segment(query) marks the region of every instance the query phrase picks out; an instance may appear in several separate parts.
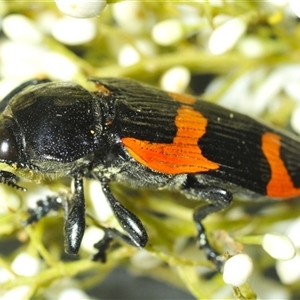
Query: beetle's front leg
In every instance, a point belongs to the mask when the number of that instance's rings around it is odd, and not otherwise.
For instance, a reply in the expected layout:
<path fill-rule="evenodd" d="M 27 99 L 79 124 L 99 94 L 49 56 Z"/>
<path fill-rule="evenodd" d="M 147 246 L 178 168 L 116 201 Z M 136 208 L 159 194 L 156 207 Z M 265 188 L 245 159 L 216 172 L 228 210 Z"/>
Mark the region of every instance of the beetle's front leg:
<path fill-rule="evenodd" d="M 49 196 L 44 200 L 38 200 L 36 209 L 29 209 L 30 216 L 24 223 L 25 226 L 38 221 L 43 217 L 47 215 L 51 210 L 57 211 L 63 206 L 65 222 L 64 227 L 64 239 L 65 251 L 70 254 L 77 254 L 79 250 L 85 229 L 85 204 L 83 186 L 83 180 L 80 176 L 74 178 L 74 194 L 70 195 L 53 196 Z"/>
<path fill-rule="evenodd" d="M 64 239 L 65 251 L 70 254 L 77 254 L 79 250 L 85 229 L 85 203 L 83 185 L 83 181 L 82 177 L 76 176 L 74 179 L 74 193 L 72 197 L 67 199 L 63 203 L 64 212 L 65 216 L 64 233 Z"/>
<path fill-rule="evenodd" d="M 26 191 L 26 190 L 27 189 L 22 187 L 17 184 L 18 178 L 17 176 L 9 172 L 0 170 L 0 183 L 2 183 L 12 187 L 19 190 Z"/>
<path fill-rule="evenodd" d="M 33 223 L 38 221 L 43 217 L 47 215 L 51 210 L 57 211 L 61 209 L 63 200 L 60 196 L 48 196 L 46 199 L 37 201 L 37 207 L 33 209 L 32 208 L 28 209 L 28 214 L 29 212 L 30 216 L 24 223 L 24 226 L 26 226 Z"/>

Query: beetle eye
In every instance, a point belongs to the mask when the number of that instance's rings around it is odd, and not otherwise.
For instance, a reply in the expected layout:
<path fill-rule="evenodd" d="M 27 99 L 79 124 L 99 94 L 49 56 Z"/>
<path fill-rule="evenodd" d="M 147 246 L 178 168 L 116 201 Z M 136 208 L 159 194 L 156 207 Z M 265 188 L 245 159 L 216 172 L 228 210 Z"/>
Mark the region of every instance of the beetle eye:
<path fill-rule="evenodd" d="M 7 128 L 3 127 L 0 127 L 0 160 L 10 161 L 14 161 L 15 163 L 18 159 L 18 155 L 17 146 L 16 142 L 14 138 Z"/>

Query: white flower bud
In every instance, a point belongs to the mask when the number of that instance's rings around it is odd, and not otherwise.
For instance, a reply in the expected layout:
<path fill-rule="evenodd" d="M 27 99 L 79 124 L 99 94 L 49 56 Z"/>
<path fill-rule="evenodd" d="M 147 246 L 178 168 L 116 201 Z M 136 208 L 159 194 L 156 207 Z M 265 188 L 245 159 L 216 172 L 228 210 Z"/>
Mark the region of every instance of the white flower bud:
<path fill-rule="evenodd" d="M 270 2 L 274 5 L 279 6 L 277 7 L 282 7 L 286 5 L 288 1 L 289 0 L 271 0 Z"/>
<path fill-rule="evenodd" d="M 163 261 L 162 261 L 147 251 L 143 249 L 137 251 L 131 258 L 130 260 L 133 266 L 141 270 L 149 270 L 159 266 L 159 265 L 163 264 Z"/>
<path fill-rule="evenodd" d="M 14 41 L 26 43 L 31 43 L 35 44 L 41 42 L 42 40 L 42 35 L 41 33 L 32 21 L 28 18 L 22 15 L 16 14 L 12 14 L 7 16 L 2 20 L 2 29 L 7 37 L 11 40 Z"/>
<path fill-rule="evenodd" d="M 281 234 L 265 234 L 262 241 L 262 246 L 265 251 L 271 256 L 276 259 L 283 260 L 287 260 L 292 259 L 295 255 L 296 251 L 294 245 L 290 239 L 285 235 Z"/>
<path fill-rule="evenodd" d="M 86 251 L 91 254 L 97 253 L 95 252 L 97 251 L 96 248 L 94 246 L 95 242 L 97 242 L 101 240 L 104 236 L 104 231 L 97 227 L 93 226 L 89 226 L 85 231 L 81 245 L 81 249 L 82 249 Z"/>
<path fill-rule="evenodd" d="M 46 52 L 43 56 L 43 59 L 41 60 L 41 64 L 45 73 L 50 77 L 52 77 L 63 80 L 71 80 L 74 78 L 78 71 L 78 67 L 75 63 L 65 56 L 57 52 L 52 51 L 48 51 L 50 52 Z"/>
<path fill-rule="evenodd" d="M 224 265 L 223 279 L 225 283 L 230 284 L 230 285 L 239 287 L 245 283 L 252 273 L 253 268 L 253 264 L 251 259 L 248 255 L 244 254 L 237 254 L 226 261 Z"/>
<path fill-rule="evenodd" d="M 172 45 L 178 42 L 184 37 L 185 33 L 184 27 L 181 21 L 177 19 L 169 19 L 171 20 L 166 20 L 158 23 L 153 27 L 152 32 L 152 39 L 158 44 L 163 46 L 167 46 Z"/>
<path fill-rule="evenodd" d="M 300 18 L 300 1 L 298 0 L 289 0 L 289 4 L 291 9 L 298 18 Z"/>
<path fill-rule="evenodd" d="M 3 294 L 1 294 L 1 299 L 3 300 L 20 299 L 25 299 L 26 294 L 28 293 L 31 287 L 29 286 L 31 285 L 23 285 L 16 287 L 8 291 Z"/>
<path fill-rule="evenodd" d="M 215 29 L 211 35 L 208 44 L 209 49 L 213 54 L 218 55 L 222 54 L 234 47 L 236 43 L 239 39 L 245 32 L 247 27 L 245 22 L 239 18 L 232 18 L 232 19 L 224 23 L 220 26 Z"/>
<path fill-rule="evenodd" d="M 171 68 L 164 73 L 162 77 L 160 82 L 161 88 L 167 91 L 179 93 L 181 93 L 185 91 L 190 81 L 191 76 L 190 71 L 185 67 L 181 66 L 177 66 Z"/>
<path fill-rule="evenodd" d="M 300 277 L 300 267 L 299 269 L 300 261 L 300 256 L 298 253 L 293 259 L 285 261 L 277 261 L 276 264 L 276 270 L 279 277 L 282 283 L 287 284 L 292 284 L 299 281 Z"/>
<path fill-rule="evenodd" d="M 145 8 L 140 1 L 120 1 L 122 2 L 115 3 L 111 5 L 112 9 L 112 14 L 115 20 L 119 26 L 124 30 L 132 34 L 140 34 L 145 31 L 149 31 L 149 29 L 152 25 L 155 19 L 151 17 L 153 16 L 146 11 L 145 12 Z"/>
<path fill-rule="evenodd" d="M 0 189 L 0 214 L 2 213 L 6 213 L 10 211 L 16 211 L 21 205 L 21 200 L 19 196 L 15 193 L 9 193 L 7 189 L 9 188 L 6 186 L 1 186 Z M 0 84 L 1 87 L 1 84 L 3 81 Z"/>
<path fill-rule="evenodd" d="M 63 17 L 53 24 L 52 32 L 51 32 L 54 38 L 64 44 L 71 45 L 78 45 L 83 44 L 89 42 L 95 38 L 96 34 L 96 26 L 93 20 L 89 19 L 76 19 L 68 17 Z"/>
<path fill-rule="evenodd" d="M 57 6 L 61 12 L 69 16 L 76 18 L 89 18 L 94 17 L 100 14 L 101 12 L 105 7 L 107 3 L 106 0 L 55 0 Z"/>
<path fill-rule="evenodd" d="M 93 180 L 86 180 L 85 183 L 85 191 L 91 202 L 92 210 L 94 217 L 101 222 L 105 222 L 107 221 L 114 215 L 110 206 L 103 192 L 101 185 L 99 181 Z"/>
<path fill-rule="evenodd" d="M 30 255 L 26 253 L 20 253 L 13 261 L 11 265 L 13 271 L 19 275 L 26 276 L 32 276 L 38 274 L 38 273 L 41 269 L 41 261 L 37 258 Z"/>
<path fill-rule="evenodd" d="M 76 300 L 80 300 L 84 299 L 87 300 L 91 299 L 88 295 L 81 290 L 77 288 L 71 288 L 71 287 L 62 291 L 59 295 L 59 299 L 62 300 L 70 300 L 68 299 Z"/>
<path fill-rule="evenodd" d="M 120 50 L 118 54 L 118 62 L 120 66 L 124 66 L 124 67 L 132 65 L 136 63 L 140 60 L 140 55 L 136 49 L 131 45 L 127 44 L 125 44 Z"/>

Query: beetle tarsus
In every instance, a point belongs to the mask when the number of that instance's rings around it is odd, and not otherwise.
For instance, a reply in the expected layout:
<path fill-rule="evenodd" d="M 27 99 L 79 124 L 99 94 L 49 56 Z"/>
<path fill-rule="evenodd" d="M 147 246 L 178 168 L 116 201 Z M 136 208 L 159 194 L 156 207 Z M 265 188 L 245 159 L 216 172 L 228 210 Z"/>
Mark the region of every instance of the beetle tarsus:
<path fill-rule="evenodd" d="M 106 228 L 104 229 L 105 233 L 104 237 L 97 243 L 93 246 L 99 251 L 97 253 L 93 255 L 92 259 L 93 261 L 97 261 L 106 262 L 106 252 L 110 245 L 113 240 L 117 240 L 136 247 L 136 243 L 128 236 L 124 234 L 113 228 Z"/>
<path fill-rule="evenodd" d="M 113 239 L 113 237 L 106 233 L 108 232 L 106 230 L 104 236 L 100 241 L 95 244 L 94 245 L 94 249 L 95 247 L 98 251 L 97 253 L 92 256 L 92 260 L 95 261 L 100 261 L 103 263 L 107 262 L 106 261 L 106 252 L 110 245 Z"/>
<path fill-rule="evenodd" d="M 7 185 L 19 190 L 26 191 L 26 188 L 22 187 L 18 185 L 17 186 L 18 177 L 15 175 L 6 171 L 0 171 L 0 182 Z"/>
<path fill-rule="evenodd" d="M 197 237 L 198 245 L 199 249 L 203 249 L 205 252 L 207 259 L 211 261 L 216 267 L 218 271 L 222 271 L 224 262 L 223 256 L 213 248 L 209 242 L 207 236 L 205 228 L 201 222 L 199 221 L 195 221 L 196 226 L 198 233 L 197 232 Z"/>
<path fill-rule="evenodd" d="M 34 223 L 38 221 L 43 217 L 47 215 L 51 210 L 58 211 L 62 206 L 62 204 L 61 197 L 54 196 L 48 196 L 46 199 L 37 201 L 37 207 L 34 209 L 29 209 L 28 212 L 31 216 L 24 222 L 24 226 Z"/>

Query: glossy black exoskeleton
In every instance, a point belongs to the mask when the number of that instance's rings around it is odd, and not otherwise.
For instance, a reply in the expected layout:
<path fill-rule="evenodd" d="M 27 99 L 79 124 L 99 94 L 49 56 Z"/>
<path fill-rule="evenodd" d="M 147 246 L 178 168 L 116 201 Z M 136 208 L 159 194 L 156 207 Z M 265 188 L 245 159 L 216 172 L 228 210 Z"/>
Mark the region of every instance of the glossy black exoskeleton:
<path fill-rule="evenodd" d="M 57 210 L 61 202 L 65 215 L 65 249 L 67 253 L 74 254 L 78 252 L 85 229 L 85 206 L 83 186 L 83 178 L 94 178 L 100 181 L 105 195 L 114 213 L 126 235 L 108 227 L 103 239 L 95 247 L 99 250 L 94 259 L 105 260 L 105 251 L 113 238 L 121 239 L 137 247 L 144 247 L 148 240 L 147 234 L 140 220 L 117 201 L 111 192 L 109 185 L 111 181 L 123 183 L 136 187 L 165 188 L 176 189 L 193 198 L 205 198 L 213 201 L 203 209 L 197 209 L 194 214 L 194 220 L 197 226 L 200 247 L 205 249 L 207 256 L 220 268 L 220 255 L 209 246 L 201 220 L 211 213 L 226 207 L 231 203 L 232 197 L 230 192 L 211 183 L 197 181 L 193 175 L 185 174 L 170 174 L 154 171 L 135 160 L 122 144 L 122 138 L 139 135 L 146 139 L 152 135 L 156 139 L 172 138 L 174 123 L 170 115 L 167 127 L 161 126 L 162 136 L 153 135 L 151 125 L 163 120 L 167 107 L 159 115 L 160 99 L 166 100 L 173 105 L 164 92 L 143 86 L 129 80 L 117 79 L 92 79 L 97 88 L 92 92 L 75 83 L 32 80 L 25 83 L 10 93 L 0 104 L 0 182 L 22 189 L 17 183 L 19 176 L 39 183 L 44 179 L 54 179 L 68 175 L 74 179 L 74 194 L 63 199 L 59 196 L 47 198 L 39 202 L 36 210 L 31 211 L 27 224 L 37 221 L 52 209 Z M 146 116 L 139 103 L 145 103 L 140 97 L 150 102 L 157 99 L 157 103 L 152 103 Z M 134 123 L 130 124 L 131 119 L 135 119 Z"/>

